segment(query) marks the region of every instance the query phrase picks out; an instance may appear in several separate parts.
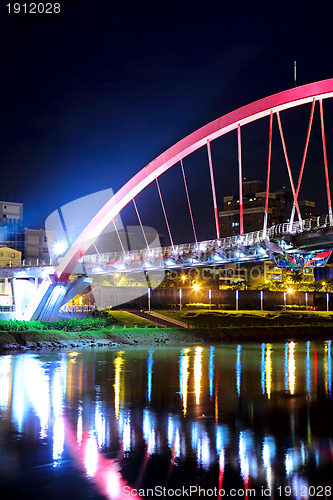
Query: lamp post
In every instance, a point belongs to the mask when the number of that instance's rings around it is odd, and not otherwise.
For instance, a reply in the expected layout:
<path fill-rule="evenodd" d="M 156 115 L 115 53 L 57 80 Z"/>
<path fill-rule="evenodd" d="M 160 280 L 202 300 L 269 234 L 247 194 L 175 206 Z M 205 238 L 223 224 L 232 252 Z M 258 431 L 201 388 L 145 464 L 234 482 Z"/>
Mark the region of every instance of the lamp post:
<path fill-rule="evenodd" d="M 305 292 L 305 298 L 306 306 L 306 310 L 308 310 L 308 294 L 309 293 Z"/>
<path fill-rule="evenodd" d="M 283 292 L 284 302 L 284 309 L 286 312 L 286 292 Z"/>
<path fill-rule="evenodd" d="M 261 307 L 261 311 L 263 311 L 263 290 L 261 290 L 260 293 L 260 299 Z"/>
<path fill-rule="evenodd" d="M 179 289 L 179 309 L 181 312 L 182 306 L 182 289 Z"/>
<path fill-rule="evenodd" d="M 149 286 L 148 291 L 148 312 L 152 311 L 151 310 L 151 289 Z"/>
<path fill-rule="evenodd" d="M 211 289 L 208 290 L 209 304 L 209 311 L 211 308 Z"/>
<path fill-rule="evenodd" d="M 327 313 L 329 310 L 329 293 L 327 292 L 326 296 L 327 308 Z"/>
<path fill-rule="evenodd" d="M 236 311 L 238 311 L 239 303 L 238 304 L 239 298 L 239 292 L 237 289 L 235 294 L 236 302 Z"/>

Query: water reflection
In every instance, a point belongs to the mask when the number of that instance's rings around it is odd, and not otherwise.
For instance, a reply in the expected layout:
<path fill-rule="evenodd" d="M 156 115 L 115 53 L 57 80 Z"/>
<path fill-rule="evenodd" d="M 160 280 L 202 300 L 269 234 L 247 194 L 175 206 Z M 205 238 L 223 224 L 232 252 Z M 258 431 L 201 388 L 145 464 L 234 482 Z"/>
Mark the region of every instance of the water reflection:
<path fill-rule="evenodd" d="M 188 354 L 190 350 L 188 349 L 181 349 L 180 355 L 179 366 L 179 386 L 181 398 L 183 405 L 183 414 L 186 415 L 187 409 L 187 397 L 188 389 L 189 367 L 189 356 Z"/>
<path fill-rule="evenodd" d="M 202 354 L 203 348 L 201 347 L 196 347 L 195 351 L 194 366 L 194 382 L 195 388 L 196 402 L 197 406 L 200 402 L 201 383 L 200 385 L 202 374 Z"/>
<path fill-rule="evenodd" d="M 194 484 L 204 479 L 209 488 L 227 485 L 242 487 L 267 488 L 277 494 L 279 486 L 306 487 L 316 484 L 316 476 L 323 483 L 327 468 L 333 465 L 333 443 L 330 419 L 332 408 L 332 374 L 331 341 L 320 343 L 299 343 L 289 342 L 284 345 L 264 343 L 260 346 L 194 347 L 171 349 L 77 352 L 54 354 L 31 354 L 0 356 L 0 457 L 20 441 L 32 440 L 38 454 L 39 442 L 45 447 L 45 463 L 51 463 L 54 470 L 66 467 L 72 462 L 83 471 L 82 481 L 88 481 L 96 487 L 96 493 L 112 499 L 123 498 L 123 488 L 154 485 Z M 0 470 L 0 484 L 8 485 L 9 478 Z M 8 428 L 15 427 L 18 436 L 14 442 Z M 52 481 L 61 480 L 49 471 Z M 31 459 L 31 448 L 26 452 Z"/>
<path fill-rule="evenodd" d="M 209 392 L 210 398 L 211 400 L 213 396 L 214 376 L 214 350 L 215 350 L 214 346 L 210 346 L 209 351 L 209 368 L 208 366 L 209 374 Z"/>
<path fill-rule="evenodd" d="M 121 392 L 121 380 L 122 368 L 124 361 L 122 357 L 124 351 L 120 351 L 114 360 L 115 370 L 114 395 L 114 408 L 116 419 L 118 419 L 119 415 L 120 398 Z"/>
<path fill-rule="evenodd" d="M 237 347 L 236 370 L 236 382 L 237 392 L 238 396 L 240 396 L 241 384 L 241 350 L 242 348 L 239 344 Z"/>

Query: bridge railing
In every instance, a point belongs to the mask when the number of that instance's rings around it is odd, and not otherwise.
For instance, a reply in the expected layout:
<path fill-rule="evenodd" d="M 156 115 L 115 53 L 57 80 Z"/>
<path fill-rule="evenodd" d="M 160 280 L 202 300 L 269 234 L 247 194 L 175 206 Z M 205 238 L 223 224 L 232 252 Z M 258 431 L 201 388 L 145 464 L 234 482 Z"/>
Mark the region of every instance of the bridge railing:
<path fill-rule="evenodd" d="M 329 215 L 322 215 L 317 217 L 312 217 L 312 218 L 294 222 L 290 228 L 290 223 L 284 223 L 276 225 L 271 227 L 267 232 L 269 238 L 280 237 L 287 234 L 293 234 L 316 230 L 332 226 Z"/>
<path fill-rule="evenodd" d="M 161 264 L 171 259 L 175 263 L 185 261 L 195 263 L 194 261 L 206 260 L 211 255 L 216 255 L 225 256 L 225 252 L 228 251 L 230 261 L 230 252 L 241 250 L 245 247 L 250 247 L 263 242 L 265 238 L 271 239 L 280 238 L 287 234 L 294 234 L 321 229 L 333 226 L 329 215 L 321 215 L 323 216 L 314 217 L 300 221 L 296 221 L 291 225 L 287 222 L 270 227 L 265 234 L 263 230 L 247 233 L 242 236 L 232 236 L 216 240 L 208 240 L 196 243 L 179 244 L 174 247 L 159 247 L 147 249 L 135 250 L 130 250 L 126 252 L 116 252 L 104 253 L 100 255 L 94 254 L 85 255 L 81 260 L 84 264 L 88 264 L 94 272 L 94 263 L 97 266 L 112 267 L 113 264 L 123 263 L 124 269 L 142 266 L 145 261 L 154 262 L 161 261 Z M 24 260 L 20 263 L 15 262 L 0 262 L 0 268 L 21 268 L 55 266 L 58 264 L 57 260 L 49 259 Z"/>
<path fill-rule="evenodd" d="M 186 259 L 189 262 L 196 260 L 206 260 L 210 253 L 223 255 L 224 251 L 233 251 L 240 250 L 244 247 L 249 247 L 264 241 L 265 238 L 271 239 L 280 238 L 287 234 L 294 234 L 301 233 L 331 226 L 329 215 L 318 216 L 291 223 L 287 222 L 270 227 L 265 233 L 261 230 L 247 233 L 242 236 L 232 236 L 216 240 L 208 240 L 196 243 L 181 244 L 171 248 L 171 246 L 129 251 L 124 254 L 120 252 L 116 252 L 103 254 L 99 257 L 96 255 L 87 255 L 83 257 L 83 262 L 87 264 L 110 264 L 119 262 L 123 262 L 126 267 L 130 268 L 146 261 L 152 262 L 157 259 L 161 259 L 165 262 L 171 260 L 175 263 L 180 263 Z M 205 253 L 205 259 L 201 255 Z"/>
<path fill-rule="evenodd" d="M 25 259 L 20 262 L 14 261 L 0 261 L 0 268 L 19 268 L 40 267 L 46 267 L 55 265 L 55 261 L 52 260 L 52 258 L 42 259 L 37 258 L 35 259 L 29 259 L 27 260 Z"/>

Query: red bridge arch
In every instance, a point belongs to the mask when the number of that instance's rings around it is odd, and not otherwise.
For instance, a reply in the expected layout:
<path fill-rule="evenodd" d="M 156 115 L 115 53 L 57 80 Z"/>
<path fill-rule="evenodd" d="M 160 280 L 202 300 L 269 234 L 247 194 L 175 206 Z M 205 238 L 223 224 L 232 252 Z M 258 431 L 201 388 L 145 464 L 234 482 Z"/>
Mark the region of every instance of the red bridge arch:
<path fill-rule="evenodd" d="M 58 281 L 66 281 L 74 269 L 77 262 L 87 251 L 91 245 L 108 225 L 133 198 L 158 177 L 182 159 L 213 140 L 235 129 L 264 117 L 269 116 L 271 112 L 275 113 L 317 100 L 333 97 L 333 79 L 328 79 L 287 90 L 256 101 L 231 112 L 207 124 L 189 135 L 171 147 L 147 165 L 128 181 L 102 208 L 90 222 L 67 251 L 56 271 Z"/>

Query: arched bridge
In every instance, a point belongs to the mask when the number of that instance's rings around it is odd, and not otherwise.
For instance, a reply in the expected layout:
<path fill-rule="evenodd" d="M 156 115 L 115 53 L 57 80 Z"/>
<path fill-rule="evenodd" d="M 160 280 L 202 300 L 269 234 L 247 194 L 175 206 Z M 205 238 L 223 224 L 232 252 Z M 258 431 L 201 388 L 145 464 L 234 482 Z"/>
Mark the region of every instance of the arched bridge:
<path fill-rule="evenodd" d="M 323 103 L 326 99 L 333 97 L 333 78 L 288 90 L 262 99 L 242 107 L 207 124 L 181 140 L 143 168 L 109 199 L 71 244 L 59 261 L 53 263 L 54 274 L 41 284 L 26 312 L 27 317 L 51 317 L 64 302 L 68 288 L 68 279 L 80 262 L 91 274 L 99 273 L 214 265 L 255 260 L 271 259 L 276 266 L 297 268 L 310 266 L 325 265 L 333 247 L 333 223 L 324 118 Z M 242 150 L 241 129 L 248 124 L 265 117 L 269 117 L 269 128 L 267 152 L 267 176 L 263 226 L 260 231 L 244 234 Z M 211 146 L 211 142 L 234 130 L 237 132 L 239 203 L 239 235 L 221 239 Z M 210 179 L 216 232 L 209 241 L 198 241 L 183 159 L 200 148 L 206 148 Z M 302 220 L 299 204 L 299 194 L 302 182 L 315 109 L 319 108 L 325 182 L 323 189 L 327 198 L 327 215 Z M 268 228 L 269 198 L 271 171 L 273 119 L 277 122 L 293 199 L 291 212 L 288 222 Z M 177 244 L 173 239 L 171 228 L 159 183 L 160 176 L 172 167 L 177 168 L 177 164 L 181 169 L 193 234 L 193 242 Z M 167 230 L 171 244 L 167 247 L 154 247 L 149 244 L 135 199 L 137 195 L 153 182 L 156 183 Z M 306 104 L 310 104 L 309 120 L 300 170 L 297 178 L 293 177 L 280 116 L 282 111 Z M 146 245 L 144 249 L 126 252 L 115 218 L 131 202 L 134 206 Z M 121 251 L 92 256 L 86 253 L 109 224 L 113 224 L 118 237 Z"/>

